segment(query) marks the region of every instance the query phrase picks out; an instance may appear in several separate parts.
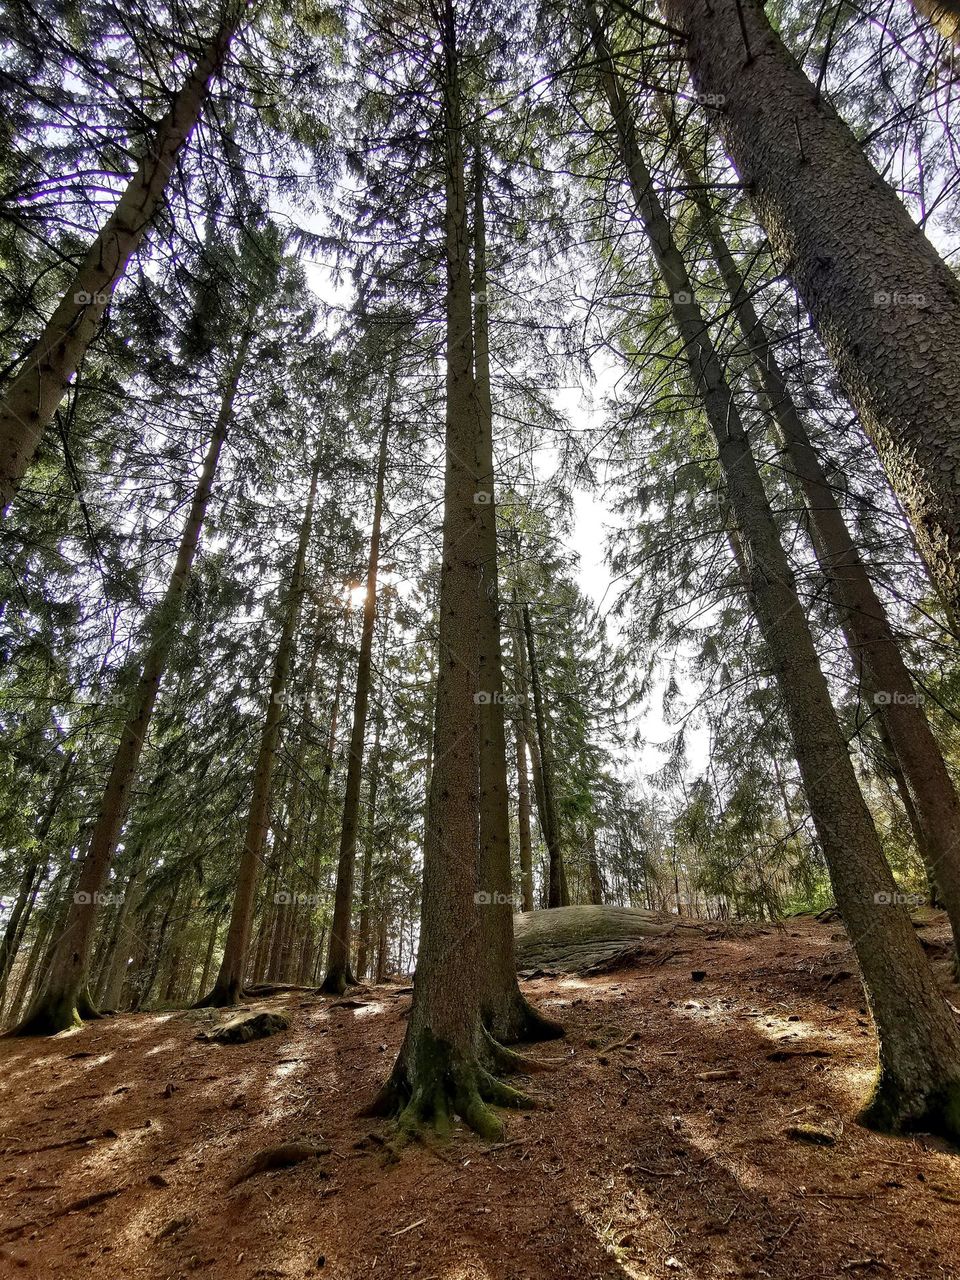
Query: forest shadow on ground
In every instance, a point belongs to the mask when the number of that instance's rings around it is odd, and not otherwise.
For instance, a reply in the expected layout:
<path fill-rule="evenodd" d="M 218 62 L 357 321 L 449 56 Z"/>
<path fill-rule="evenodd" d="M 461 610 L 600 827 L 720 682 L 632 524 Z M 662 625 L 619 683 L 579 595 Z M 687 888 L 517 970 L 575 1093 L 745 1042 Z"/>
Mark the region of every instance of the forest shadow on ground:
<path fill-rule="evenodd" d="M 599 976 L 540 978 L 524 985 L 532 999 L 566 1023 L 568 1039 L 532 1049 L 554 1069 L 530 1079 L 538 1110 L 509 1116 L 506 1141 L 490 1146 L 463 1132 L 438 1147 L 411 1146 L 393 1163 L 383 1156 L 388 1127 L 355 1116 L 388 1072 L 404 1031 L 410 996 L 389 985 L 358 992 L 346 1003 L 296 994 L 267 1002 L 292 1012 L 293 1029 L 265 1041 L 220 1047 L 195 1039 L 213 1014 L 124 1014 L 51 1041 L 1 1041 L 0 1191 L 2 1274 L 117 1277 L 415 1277 L 419 1280 L 598 1280 L 737 1277 L 953 1277 L 960 1254 L 960 1160 L 924 1137 L 894 1139 L 871 1133 L 854 1123 L 856 1103 L 869 1082 L 875 1048 L 850 953 L 836 927 L 804 920 L 786 930 L 677 946 L 657 941 L 631 968 Z M 329 1155 L 229 1186 L 254 1151 L 295 1138 L 330 1144 Z M 798 1125 L 814 1129 L 825 1146 L 787 1135 Z"/>

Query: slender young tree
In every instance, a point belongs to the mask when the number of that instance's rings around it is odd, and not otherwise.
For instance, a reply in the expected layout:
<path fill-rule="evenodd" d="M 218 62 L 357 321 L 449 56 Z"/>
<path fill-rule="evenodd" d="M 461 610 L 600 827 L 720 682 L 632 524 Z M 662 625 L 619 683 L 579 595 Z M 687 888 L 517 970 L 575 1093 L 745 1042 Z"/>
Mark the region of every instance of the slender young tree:
<path fill-rule="evenodd" d="M 375 484 L 374 506 L 363 608 L 351 735 L 348 757 L 336 884 L 326 972 L 321 989 L 328 994 L 342 994 L 346 987 L 357 983 L 351 968 L 353 898 L 365 739 L 372 672 L 372 654 L 377 605 L 377 590 L 387 458 L 392 415 L 396 366 L 395 361 L 389 375 L 383 411 Z"/>
<path fill-rule="evenodd" d="M 307 553 L 311 536 L 322 451 L 318 450 L 312 468 L 308 497 L 300 527 L 298 545 L 285 600 L 282 626 L 275 653 L 269 695 L 252 782 L 252 792 L 223 957 L 212 990 L 198 1002 L 199 1007 L 227 1007 L 237 1004 L 241 999 L 264 848 L 269 827 L 273 777 L 285 697 L 292 662 L 294 643 L 304 595 Z"/>
<path fill-rule="evenodd" d="M 7 509 L 40 442 L 100 326 L 105 309 L 142 240 L 162 200 L 178 156 L 200 118 L 212 81 L 220 70 L 249 0 L 228 0 L 219 27 L 174 98 L 169 111 L 158 124 L 150 144 L 114 210 L 90 246 L 54 312 L 0 400 L 0 511 Z"/>
<path fill-rule="evenodd" d="M 960 415 L 960 284 L 894 193 L 870 163 L 856 137 L 794 59 L 771 26 L 759 0 L 664 0 L 663 11 L 673 27 L 684 33 L 687 60 L 696 89 L 704 102 L 720 104 L 709 114 L 745 186 L 778 261 L 793 282 L 913 524 L 918 546 L 947 607 L 955 614 L 960 606 Z"/>
<path fill-rule="evenodd" d="M 635 208 L 671 299 L 671 311 L 694 386 L 715 439 L 729 506 L 736 520 L 749 580 L 749 594 L 782 695 L 809 806 L 826 858 L 837 902 L 855 949 L 878 1036 L 879 1066 L 876 1084 L 860 1115 L 864 1122 L 890 1131 L 923 1125 L 954 1139 L 960 1138 L 960 1031 L 916 939 L 908 913 L 896 901 L 896 887 L 859 786 L 753 454 L 717 353 L 711 341 L 685 265 L 643 158 L 629 102 L 623 93 L 600 16 L 593 5 L 586 11 L 600 78 Z"/>
<path fill-rule="evenodd" d="M 523 602 L 522 614 L 532 696 L 539 761 L 540 783 L 540 814 L 548 855 L 548 908 L 570 905 L 566 892 L 554 781 L 553 758 L 534 632 L 529 602 Z"/>
<path fill-rule="evenodd" d="M 179 634 L 177 626 L 220 458 L 233 415 L 236 397 L 253 330 L 247 325 L 226 375 L 219 410 L 182 535 L 172 574 L 154 624 L 154 636 L 145 653 L 131 711 L 123 727 L 72 903 L 45 979 L 37 991 L 24 1020 L 15 1028 L 18 1034 L 53 1034 L 98 1014 L 87 990 L 89 964 L 99 906 L 125 821 L 145 741 L 168 659 Z"/>

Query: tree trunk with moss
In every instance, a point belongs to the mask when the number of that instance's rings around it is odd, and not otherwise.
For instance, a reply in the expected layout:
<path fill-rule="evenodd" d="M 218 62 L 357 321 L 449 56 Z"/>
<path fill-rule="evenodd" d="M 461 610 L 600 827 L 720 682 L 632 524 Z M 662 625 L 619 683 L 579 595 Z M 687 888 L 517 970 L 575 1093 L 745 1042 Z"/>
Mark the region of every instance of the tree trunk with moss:
<path fill-rule="evenodd" d="M 721 104 L 709 114 L 747 190 L 779 263 L 796 287 L 914 527 L 918 546 L 948 607 L 956 614 L 960 603 L 960 401 L 960 282 L 938 255 L 891 188 L 872 167 L 856 137 L 806 75 L 770 25 L 759 0 L 661 0 L 668 21 L 687 35 L 686 56 L 700 100 Z"/>
<path fill-rule="evenodd" d="M 98 912 L 128 810 L 142 752 L 169 655 L 178 637 L 179 619 L 223 445 L 232 419 L 237 391 L 252 334 L 247 328 L 229 368 L 216 421 L 181 538 L 175 565 L 160 607 L 152 621 L 153 636 L 145 654 L 131 712 L 124 725 L 66 921 L 44 981 L 17 1030 L 18 1034 L 54 1034 L 98 1014 L 87 990 L 89 964 Z"/>
<path fill-rule="evenodd" d="M 213 988 L 198 1004 L 202 1007 L 227 1007 L 237 1004 L 241 998 L 265 843 L 269 826 L 273 776 L 287 686 L 292 661 L 295 636 L 304 594 L 306 558 L 311 534 L 321 457 L 319 450 L 313 464 L 308 497 L 300 527 L 298 545 L 285 603 L 283 623 L 274 659 L 269 696 L 252 783 L 252 793 L 224 952 Z"/>
<path fill-rule="evenodd" d="M 877 1079 L 860 1116 L 866 1123 L 891 1130 L 925 1127 L 960 1140 L 960 1030 L 916 939 L 907 911 L 895 902 L 897 890 L 857 780 L 755 460 L 717 354 L 710 339 L 686 269 L 640 149 L 629 104 L 623 94 L 606 37 L 595 7 L 588 11 L 602 91 L 607 99 L 636 210 L 665 284 L 693 386 L 714 437 L 729 504 L 737 522 L 750 579 L 751 602 L 783 700 L 809 806 L 825 856 L 836 900 L 858 959 L 877 1034 L 879 1051 Z"/>
<path fill-rule="evenodd" d="M 446 0 L 440 13 L 441 80 L 437 87 L 443 106 L 446 290 L 446 383 L 444 508 L 439 597 L 439 631 L 432 770 L 424 848 L 420 941 L 412 1006 L 403 1045 L 391 1076 L 370 1110 L 397 1115 L 401 1133 L 429 1124 L 444 1132 L 455 1114 L 484 1137 L 498 1138 L 503 1128 L 488 1103 L 522 1104 L 524 1098 L 498 1081 L 491 1070 L 497 1052 L 483 1025 L 482 992 L 476 976 L 484 971 L 484 934 L 477 901 L 480 840 L 479 788 L 480 753 L 476 696 L 481 657 L 481 596 L 484 580 L 479 521 L 477 461 L 482 428 L 474 374 L 469 223 L 465 177 L 463 128 L 453 0 Z"/>
<path fill-rule="evenodd" d="M 246 6 L 245 0 L 229 0 L 222 22 L 155 131 L 148 148 L 112 214 L 94 240 L 49 321 L 0 400 L 0 508 L 5 512 L 38 448 L 42 438 L 100 326 L 105 309 L 142 240 L 162 200 L 178 156 L 200 118 L 212 79 L 219 73 Z"/>

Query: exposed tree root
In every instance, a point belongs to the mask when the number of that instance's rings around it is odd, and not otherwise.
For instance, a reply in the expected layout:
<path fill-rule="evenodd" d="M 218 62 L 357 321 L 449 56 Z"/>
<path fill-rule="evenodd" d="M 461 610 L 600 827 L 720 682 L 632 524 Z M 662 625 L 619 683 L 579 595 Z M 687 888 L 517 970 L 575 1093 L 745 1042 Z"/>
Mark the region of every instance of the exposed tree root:
<path fill-rule="evenodd" d="M 406 1041 L 391 1075 L 371 1104 L 359 1114 L 393 1118 L 396 1126 L 391 1152 L 395 1157 L 408 1141 L 421 1139 L 426 1129 L 442 1137 L 448 1136 L 454 1118 L 459 1117 L 469 1128 L 488 1141 L 498 1141 L 503 1137 L 504 1125 L 490 1106 L 526 1109 L 536 1106 L 532 1098 L 497 1079 L 480 1059 L 492 1062 L 494 1041 L 486 1034 L 479 1050 L 469 1055 L 456 1052 L 451 1046 L 434 1038 L 427 1030 L 417 1036 L 417 1047 L 411 1052 Z M 497 1050 L 513 1060 L 520 1057 L 496 1045 Z M 412 1056 L 412 1071 L 408 1064 Z"/>
<path fill-rule="evenodd" d="M 511 1074 L 531 1074 L 553 1070 L 553 1065 L 528 1057 L 506 1047 L 497 1041 L 488 1031 L 484 1029 L 483 1055 L 487 1068 L 494 1073 Z"/>
<path fill-rule="evenodd" d="M 104 1012 L 97 1009 L 90 993 L 88 984 L 84 983 L 77 999 L 77 1011 L 82 1021 L 98 1020 L 106 1016 Z"/>
<path fill-rule="evenodd" d="M 78 998 L 73 991 L 51 992 L 43 993 L 40 998 L 28 1011 L 24 1019 L 5 1034 L 10 1037 L 51 1036 L 66 1030 L 82 1026 L 83 1022 L 78 1006 Z"/>
<path fill-rule="evenodd" d="M 194 1003 L 191 1007 L 195 1009 L 210 1008 L 225 1008 L 235 1006 L 241 1002 L 244 993 L 239 979 L 224 983 L 218 981 L 209 993 Z"/>
<path fill-rule="evenodd" d="M 348 988 L 360 985 L 348 966 L 329 969 L 323 981 L 318 989 L 322 994 L 342 996 Z"/>
<path fill-rule="evenodd" d="M 559 1038 L 565 1036 L 565 1029 L 560 1023 L 540 1013 L 523 995 L 517 988 L 507 1000 L 501 1002 L 499 1006 L 490 1012 L 487 1023 L 493 1036 L 502 1043 L 529 1043 Z"/>

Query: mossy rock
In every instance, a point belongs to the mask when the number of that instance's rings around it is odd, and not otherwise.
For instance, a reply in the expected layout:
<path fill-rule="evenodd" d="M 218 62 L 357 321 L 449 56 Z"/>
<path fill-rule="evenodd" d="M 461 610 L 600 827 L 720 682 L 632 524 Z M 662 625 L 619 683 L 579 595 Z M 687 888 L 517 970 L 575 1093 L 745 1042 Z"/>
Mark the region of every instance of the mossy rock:
<path fill-rule="evenodd" d="M 614 906 L 581 905 L 522 913 L 514 916 L 517 966 L 521 973 L 537 970 L 547 973 L 585 973 L 615 966 L 643 950 L 647 944 L 682 930 L 704 933 L 704 922 L 660 912 Z"/>
<path fill-rule="evenodd" d="M 209 1032 L 201 1032 L 196 1039 L 223 1044 L 240 1044 L 267 1037 L 288 1029 L 291 1024 L 291 1017 L 284 1011 L 251 1010 L 235 1015 Z"/>

